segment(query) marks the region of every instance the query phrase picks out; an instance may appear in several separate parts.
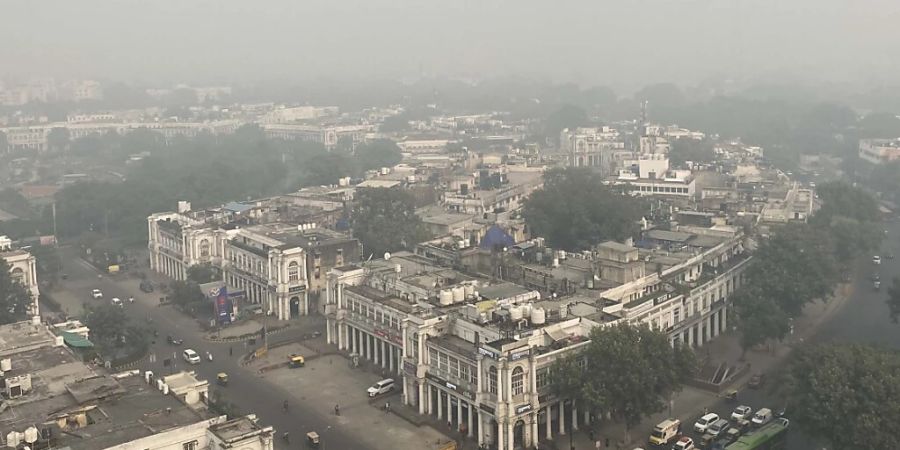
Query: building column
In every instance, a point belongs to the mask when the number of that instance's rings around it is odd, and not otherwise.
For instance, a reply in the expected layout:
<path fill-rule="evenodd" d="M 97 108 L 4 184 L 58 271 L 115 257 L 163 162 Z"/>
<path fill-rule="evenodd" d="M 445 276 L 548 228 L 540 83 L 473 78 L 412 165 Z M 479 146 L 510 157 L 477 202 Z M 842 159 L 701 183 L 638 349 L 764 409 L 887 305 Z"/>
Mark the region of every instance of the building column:
<path fill-rule="evenodd" d="M 453 420 L 452 409 L 451 393 L 448 391 L 446 395 L 447 395 L 446 404 L 446 418 L 448 422 L 452 424 Z"/>
<path fill-rule="evenodd" d="M 330 318 L 326 322 L 326 341 L 329 345 L 335 343 L 333 338 L 335 333 L 332 331 L 332 327 L 337 328 L 338 326 L 336 322 L 332 325 Z M 338 350 L 340 350 L 340 341 L 338 337 L 336 344 L 337 343 Z"/>
<path fill-rule="evenodd" d="M 434 415 L 434 405 L 432 399 L 432 386 L 428 385 L 427 382 L 423 382 L 424 387 L 424 391 L 426 394 L 426 399 L 427 409 L 429 416 Z"/>
<path fill-rule="evenodd" d="M 558 406 L 559 412 L 558 410 L 559 422 L 559 432 L 558 434 L 562 436 L 566 434 L 565 429 L 565 410 L 563 401 L 559 401 Z"/>
<path fill-rule="evenodd" d="M 483 446 L 484 444 L 485 432 L 484 434 L 485 426 L 485 418 L 480 410 L 478 412 L 478 423 L 479 425 L 477 439 L 479 446 Z"/>
<path fill-rule="evenodd" d="M 584 411 L 584 422 L 582 422 L 586 425 L 590 425 L 591 423 L 591 415 L 589 411 Z"/>
<path fill-rule="evenodd" d="M 375 356 L 374 352 L 375 348 L 375 339 L 374 335 L 369 334 L 365 333 L 368 343 L 368 359 L 371 361 L 375 361 Z"/>
<path fill-rule="evenodd" d="M 461 397 L 457 396 L 457 414 L 456 418 L 457 426 L 457 431 L 462 424 L 463 424 L 462 411 L 462 407 L 463 401 Z"/>
<path fill-rule="evenodd" d="M 578 413 L 574 403 L 573 402 L 572 413 L 572 429 L 574 430 L 578 430 Z"/>
<path fill-rule="evenodd" d="M 505 450 L 504 441 L 505 434 L 504 431 L 504 424 L 498 421 L 498 424 L 496 434 L 496 440 L 498 445 L 497 448 L 499 450 Z"/>
<path fill-rule="evenodd" d="M 442 397 L 440 389 L 435 388 L 437 401 L 437 416 L 439 420 L 443 418 L 443 412 Z"/>
<path fill-rule="evenodd" d="M 475 413 L 473 403 L 467 402 L 468 411 L 467 420 L 467 437 L 472 438 L 474 433 L 473 428 L 473 417 Z"/>
<path fill-rule="evenodd" d="M 426 403 L 427 399 L 425 397 L 425 388 L 424 383 L 417 380 L 416 382 L 417 386 L 418 398 L 418 407 L 420 415 L 424 415 L 426 411 Z"/>
<path fill-rule="evenodd" d="M 719 332 L 719 311 L 716 311 L 712 316 L 712 322 L 713 326 L 712 331 L 712 337 L 714 338 L 718 336 Z"/>
<path fill-rule="evenodd" d="M 380 352 L 379 358 L 382 370 L 386 368 L 386 347 L 387 343 L 386 342 L 382 340 L 378 340 L 379 354 Z"/>
<path fill-rule="evenodd" d="M 536 412 L 532 414 L 531 427 L 531 439 L 530 446 L 535 447 L 539 444 L 539 434 L 538 413 Z"/>
<path fill-rule="evenodd" d="M 389 371 L 392 373 L 398 372 L 396 370 L 396 349 L 390 344 L 388 344 L 389 354 L 388 352 L 389 358 Z"/>
<path fill-rule="evenodd" d="M 508 445 L 509 449 L 513 450 L 515 445 L 514 436 L 514 424 L 511 420 L 506 426 L 506 430 L 508 434 Z"/>
<path fill-rule="evenodd" d="M 721 313 L 721 327 L 723 331 L 727 331 L 727 306 L 726 306 L 722 308 Z"/>
<path fill-rule="evenodd" d="M 552 424 L 551 407 L 549 404 L 546 408 L 545 420 L 546 420 L 545 426 L 546 430 L 546 439 L 551 440 L 553 439 Z"/>

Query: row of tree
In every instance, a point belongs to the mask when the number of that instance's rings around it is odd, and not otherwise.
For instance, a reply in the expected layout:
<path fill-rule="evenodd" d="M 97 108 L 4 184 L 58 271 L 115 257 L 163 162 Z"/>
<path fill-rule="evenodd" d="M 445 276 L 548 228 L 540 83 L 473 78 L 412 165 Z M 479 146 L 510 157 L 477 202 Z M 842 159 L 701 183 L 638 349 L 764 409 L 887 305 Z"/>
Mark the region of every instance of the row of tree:
<path fill-rule="evenodd" d="M 793 319 L 801 315 L 804 306 L 813 301 L 827 299 L 841 279 L 841 275 L 855 258 L 878 248 L 883 237 L 882 228 L 877 222 L 879 213 L 876 201 L 866 192 L 842 182 L 823 183 L 817 190 L 823 207 L 805 224 L 789 224 L 773 230 L 772 236 L 762 242 L 755 254 L 753 263 L 746 273 L 747 281 L 735 294 L 734 301 L 741 330 L 741 343 L 744 351 L 773 339 L 782 340 L 790 333 Z"/>

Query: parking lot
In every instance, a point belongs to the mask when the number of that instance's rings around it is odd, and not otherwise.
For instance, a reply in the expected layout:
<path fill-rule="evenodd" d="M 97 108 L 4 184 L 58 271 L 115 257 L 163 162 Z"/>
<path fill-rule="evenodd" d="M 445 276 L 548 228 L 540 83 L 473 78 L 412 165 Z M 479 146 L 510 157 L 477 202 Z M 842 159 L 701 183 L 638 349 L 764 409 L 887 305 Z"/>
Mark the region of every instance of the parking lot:
<path fill-rule="evenodd" d="M 289 400 L 292 404 L 302 403 L 309 406 L 312 411 L 326 420 L 328 429 L 318 430 L 327 449 L 328 437 L 337 434 L 348 434 L 374 448 L 387 448 L 401 450 L 421 450 L 438 441 L 448 439 L 443 434 L 427 426 L 417 427 L 395 415 L 381 411 L 382 400 L 370 403 L 365 390 L 380 379 L 377 375 L 350 367 L 347 359 L 338 355 L 325 355 L 317 357 L 311 349 L 300 344 L 292 344 L 274 349 L 265 357 L 253 363 L 252 367 L 262 368 L 276 364 L 283 364 L 279 368 L 265 371 L 262 375 L 264 382 L 279 386 L 291 394 Z M 289 354 L 306 354 L 307 359 L 305 367 L 292 369 L 285 365 Z M 340 417 L 334 414 L 335 404 L 340 405 Z M 391 402 L 400 402 L 399 397 L 392 395 Z"/>

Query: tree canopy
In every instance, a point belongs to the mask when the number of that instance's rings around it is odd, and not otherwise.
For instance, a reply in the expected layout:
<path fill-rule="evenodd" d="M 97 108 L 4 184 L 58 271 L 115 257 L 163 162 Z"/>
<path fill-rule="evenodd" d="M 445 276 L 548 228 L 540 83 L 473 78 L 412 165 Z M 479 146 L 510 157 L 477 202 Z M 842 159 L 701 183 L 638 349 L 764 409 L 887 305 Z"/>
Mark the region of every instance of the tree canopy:
<path fill-rule="evenodd" d="M 201 264 L 196 264 L 187 268 L 187 276 L 188 280 L 198 284 L 202 284 L 211 282 L 221 280 L 221 276 L 218 269 L 213 266 L 209 263 L 205 263 Z"/>
<path fill-rule="evenodd" d="M 544 136 L 551 138 L 558 143 L 561 131 L 566 128 L 572 128 L 584 126 L 588 125 L 588 118 L 585 110 L 577 106 L 567 104 L 548 115 L 544 122 Z"/>
<path fill-rule="evenodd" d="M 675 165 L 681 165 L 688 161 L 696 163 L 703 163 L 715 160 L 715 156 L 713 142 L 709 140 L 677 139 L 672 144 L 670 155 L 671 162 Z"/>
<path fill-rule="evenodd" d="M 358 163 L 364 170 L 375 169 L 383 167 L 391 167 L 401 162 L 402 156 L 400 149 L 394 141 L 387 139 L 377 139 L 377 140 L 357 146 L 355 150 L 355 154 Z"/>
<path fill-rule="evenodd" d="M 623 240 L 636 234 L 639 228 L 638 222 L 645 210 L 645 204 L 640 199 L 628 196 L 602 183 L 602 179 L 588 169 L 580 168 L 564 168 L 545 171 L 543 188 L 533 192 L 524 204 L 523 215 L 533 234 L 546 237 L 549 246 L 573 251 L 587 249 L 606 240 Z"/>
<path fill-rule="evenodd" d="M 888 294 L 887 303 L 889 307 L 891 319 L 897 324 L 900 319 L 900 277 L 894 277 L 891 285 L 888 290 Z"/>
<path fill-rule="evenodd" d="M 366 255 L 374 254 L 377 258 L 387 252 L 413 248 L 418 243 L 428 238 L 428 234 L 425 230 L 420 218 L 415 214 L 415 200 L 411 194 L 401 189 L 392 189 L 373 188 L 357 190 L 357 201 L 352 215 L 354 236 L 360 240 Z"/>
<path fill-rule="evenodd" d="M 612 416 L 621 420 L 630 428 L 639 423 L 642 418 L 664 410 L 672 394 L 680 389 L 683 382 L 695 373 L 697 362 L 695 356 L 689 348 L 678 345 L 673 347 L 665 333 L 642 325 L 621 324 L 608 327 L 598 327 L 592 330 L 589 343 L 579 352 L 552 364 L 550 371 L 550 384 L 557 395 L 572 399 L 581 407 L 595 413 L 609 412 Z"/>
<path fill-rule="evenodd" d="M 895 351 L 860 345 L 829 345 L 813 347 L 800 353 L 791 365 L 790 402 L 789 409 L 793 418 L 813 435 L 820 436 L 830 441 L 833 448 L 887 449 L 896 447 L 896 431 L 900 418 L 900 355 Z"/>
<path fill-rule="evenodd" d="M 27 318 L 28 310 L 32 303 L 32 299 L 31 295 L 22 284 L 11 276 L 10 272 L 11 268 L 4 258 L 0 258 L 0 325 L 11 323 L 23 320 Z"/>

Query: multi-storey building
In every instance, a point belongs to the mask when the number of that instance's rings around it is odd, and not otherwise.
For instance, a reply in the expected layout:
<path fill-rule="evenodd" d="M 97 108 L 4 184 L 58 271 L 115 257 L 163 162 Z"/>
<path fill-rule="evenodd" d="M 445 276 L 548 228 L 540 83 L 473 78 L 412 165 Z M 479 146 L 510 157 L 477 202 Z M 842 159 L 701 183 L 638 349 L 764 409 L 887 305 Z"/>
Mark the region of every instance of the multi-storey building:
<path fill-rule="evenodd" d="M 39 286 L 37 278 L 36 259 L 33 255 L 24 250 L 14 248 L 11 240 L 6 236 L 0 236 L 0 258 L 3 258 L 10 267 L 10 275 L 13 281 L 20 283 L 33 300 L 28 309 L 28 316 L 32 317 L 40 315 L 39 301 Z"/>
<path fill-rule="evenodd" d="M 231 292 L 242 292 L 243 301 L 249 304 L 259 304 L 282 320 L 310 313 L 309 292 L 317 298 L 328 270 L 359 260 L 361 252 L 359 241 L 334 231 L 317 227 L 311 223 L 286 223 L 279 220 L 303 218 L 304 214 L 292 215 L 296 210 L 290 207 L 293 197 L 287 196 L 261 200 L 251 203 L 229 203 L 220 208 L 191 212 L 188 204 L 183 204 L 181 212 L 160 213 L 149 216 L 148 222 L 151 269 L 178 280 L 186 279 L 189 267 L 199 264 L 209 264 L 218 269 Z"/>
<path fill-rule="evenodd" d="M 621 139 L 618 131 L 610 127 L 605 126 L 594 128 L 577 128 L 572 130 L 564 129 L 560 136 L 560 150 L 567 155 L 568 164 L 573 167 L 589 167 L 597 169 L 604 175 L 615 173 L 618 163 L 625 158 L 633 158 L 633 152 L 625 149 L 625 142 Z"/>
<path fill-rule="evenodd" d="M 861 139 L 859 145 L 859 154 L 860 158 L 874 164 L 884 164 L 893 161 L 900 160 L 900 138 L 896 139 Z"/>
<path fill-rule="evenodd" d="M 627 265 L 643 261 L 651 270 L 628 270 L 629 274 L 643 276 L 608 289 L 582 289 L 578 294 L 558 297 L 512 284 L 467 276 L 435 266 L 425 258 L 403 254 L 387 260 L 338 268 L 329 273 L 326 308 L 328 341 L 357 357 L 367 360 L 402 378 L 403 401 L 419 411 L 445 421 L 469 437 L 502 450 L 533 446 L 568 432 L 567 421 L 575 429 L 599 418 L 573 407 L 569 399 L 557 398 L 550 389 L 548 369 L 557 358 L 580 351 L 594 328 L 623 322 L 648 324 L 667 333 L 672 344 L 702 345 L 726 329 L 730 296 L 741 283 L 749 259 L 740 230 L 720 227 L 716 233 L 694 235 L 690 251 L 676 252 L 605 245 L 603 259 Z M 634 258 L 635 250 L 644 254 L 640 259 Z"/>

